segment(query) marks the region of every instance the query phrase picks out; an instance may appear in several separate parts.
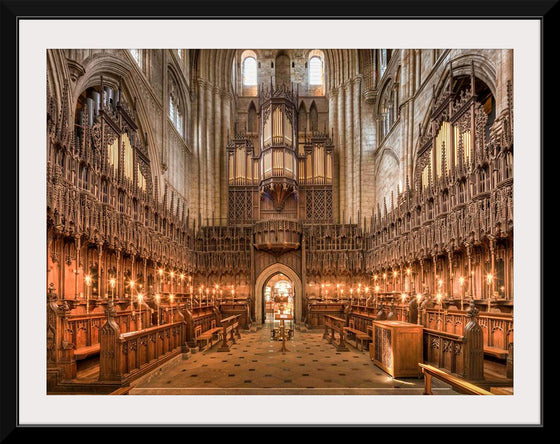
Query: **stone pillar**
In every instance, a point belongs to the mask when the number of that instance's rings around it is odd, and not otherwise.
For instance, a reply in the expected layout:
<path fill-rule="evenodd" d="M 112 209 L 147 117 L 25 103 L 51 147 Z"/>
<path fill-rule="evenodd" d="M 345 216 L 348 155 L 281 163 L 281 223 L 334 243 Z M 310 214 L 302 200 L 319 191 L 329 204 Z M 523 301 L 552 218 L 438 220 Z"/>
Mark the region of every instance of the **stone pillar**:
<path fill-rule="evenodd" d="M 338 139 L 337 148 L 339 156 L 339 168 L 338 172 L 339 178 L 339 208 L 342 225 L 347 221 L 343 220 L 346 213 L 347 197 L 346 199 L 347 178 L 346 165 L 347 161 L 346 158 L 347 148 L 345 140 L 345 127 L 344 123 L 345 109 L 344 105 L 345 97 L 344 89 L 341 86 L 338 91 L 337 104 L 337 123 L 336 128 Z"/>
<path fill-rule="evenodd" d="M 355 219 L 359 225 L 358 216 L 364 214 L 362 210 L 362 195 L 361 191 L 362 183 L 361 169 L 362 163 L 361 126 L 361 77 L 357 77 L 352 81 L 353 91 L 353 118 L 352 122 L 353 126 L 353 151 L 354 155 L 353 170 L 354 177 L 353 178 L 353 202 L 352 206 L 354 213 L 353 219 Z"/>
<path fill-rule="evenodd" d="M 223 158 L 226 157 L 224 146 L 222 146 L 222 119 L 221 115 L 222 101 L 219 88 L 213 88 L 214 102 L 214 147 L 213 151 L 214 159 L 214 177 L 212 181 L 216 184 L 215 186 L 213 198 L 213 210 L 217 217 L 221 219 L 221 208 L 220 204 L 222 199 L 222 193 L 221 180 L 224 173 L 221 167 Z M 222 224 L 221 220 L 219 220 L 218 225 Z"/>
<path fill-rule="evenodd" d="M 207 152 L 206 129 L 207 120 L 206 119 L 206 95 L 205 82 L 199 79 L 198 84 L 198 104 L 199 118 L 198 122 L 199 140 L 199 178 L 200 197 L 199 202 L 199 212 L 204 219 L 207 214 L 207 206 L 208 202 L 207 195 L 208 169 L 207 171 Z"/>
<path fill-rule="evenodd" d="M 344 86 L 345 96 L 344 106 L 345 116 L 344 120 L 345 136 L 343 148 L 345 155 L 345 164 L 346 184 L 345 189 L 347 213 L 350 219 L 356 220 L 354 213 L 355 202 L 353 201 L 354 193 L 354 147 L 353 132 L 354 128 L 353 115 L 353 107 L 352 86 L 351 82 L 347 82 Z"/>

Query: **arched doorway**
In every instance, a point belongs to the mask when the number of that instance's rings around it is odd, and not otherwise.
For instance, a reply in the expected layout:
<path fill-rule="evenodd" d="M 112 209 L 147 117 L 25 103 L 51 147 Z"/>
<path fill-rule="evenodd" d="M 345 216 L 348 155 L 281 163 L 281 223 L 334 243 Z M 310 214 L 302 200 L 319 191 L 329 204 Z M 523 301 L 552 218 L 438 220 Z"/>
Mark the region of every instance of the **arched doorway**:
<path fill-rule="evenodd" d="M 303 289 L 299 275 L 290 268 L 282 264 L 274 264 L 263 270 L 256 280 L 255 285 L 255 320 L 258 325 L 262 325 L 264 320 L 263 314 L 265 309 L 265 290 L 267 285 L 275 275 L 281 275 L 285 276 L 292 286 L 294 306 L 293 308 L 294 316 L 294 322 L 296 325 L 300 323 L 302 312 Z"/>

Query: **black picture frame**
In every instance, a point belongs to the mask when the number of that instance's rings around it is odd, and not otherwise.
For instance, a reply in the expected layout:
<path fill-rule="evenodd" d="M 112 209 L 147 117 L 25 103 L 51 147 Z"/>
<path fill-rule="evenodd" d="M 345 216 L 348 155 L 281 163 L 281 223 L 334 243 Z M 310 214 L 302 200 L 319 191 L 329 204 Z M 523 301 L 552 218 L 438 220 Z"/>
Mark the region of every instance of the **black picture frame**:
<path fill-rule="evenodd" d="M 18 180 L 19 158 L 18 131 L 26 121 L 18 119 L 18 78 L 18 32 L 20 19 L 61 18 L 71 20 L 108 18 L 112 19 L 193 18 L 245 18 L 262 20 L 295 18 L 305 20 L 320 18 L 337 19 L 410 19 L 431 18 L 443 20 L 460 18 L 469 19 L 485 18 L 498 19 L 539 19 L 542 25 L 541 44 L 541 90 L 534 93 L 540 94 L 544 103 L 553 103 L 557 94 L 551 79 L 552 69 L 546 70 L 552 64 L 553 56 L 551 49 L 556 45 L 558 0 L 536 1 L 525 0 L 455 1 L 425 1 L 397 0 L 375 1 L 256 1 L 158 1 L 152 0 L 120 1 L 10 1 L 0 0 L 1 22 L 1 99 L 3 165 L 8 165 L 2 173 L 5 215 L 10 231 L 4 233 L 3 243 L 6 257 L 5 273 L 9 286 L 0 297 L 0 357 L 1 441 L 11 442 L 22 439 L 30 429 L 44 429 L 54 436 L 58 427 L 43 425 L 24 426 L 18 422 L 18 386 L 26 382 L 18 380 L 18 321 L 19 281 L 22 271 L 19 267 L 19 238 L 26 235 L 18 230 Z M 543 112 L 540 152 L 544 156 L 544 127 L 553 128 L 555 114 Z M 543 400 L 544 360 L 541 364 L 541 400 Z M 542 303 L 544 274 L 542 269 L 539 296 Z M 537 428 L 544 427 L 544 413 L 541 413 L 541 423 Z M 541 192 L 541 208 L 545 207 Z M 541 326 L 545 318 L 541 310 Z M 543 258 L 541 233 L 541 263 Z M 522 424 L 516 427 L 535 427 Z M 544 161 L 540 171 L 544 174 Z M 79 435 L 87 435 L 85 429 Z M 145 431 L 139 430 L 145 438 Z M 411 424 L 401 424 L 411 428 Z"/>

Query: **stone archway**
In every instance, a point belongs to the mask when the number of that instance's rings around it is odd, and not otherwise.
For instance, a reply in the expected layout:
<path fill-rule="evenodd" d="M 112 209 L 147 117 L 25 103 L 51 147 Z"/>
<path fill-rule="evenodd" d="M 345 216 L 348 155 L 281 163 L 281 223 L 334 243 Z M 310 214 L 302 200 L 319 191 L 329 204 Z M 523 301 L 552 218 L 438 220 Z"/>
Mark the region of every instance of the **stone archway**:
<path fill-rule="evenodd" d="M 302 312 L 303 288 L 301 280 L 297 273 L 292 269 L 285 265 L 277 263 L 270 266 L 263 270 L 257 278 L 255 284 L 255 321 L 257 325 L 262 325 L 263 321 L 262 317 L 263 301 L 263 289 L 266 282 L 273 276 L 279 273 L 286 275 L 294 284 L 295 298 L 295 308 L 294 312 L 295 320 L 295 324 L 299 324 L 301 322 Z"/>

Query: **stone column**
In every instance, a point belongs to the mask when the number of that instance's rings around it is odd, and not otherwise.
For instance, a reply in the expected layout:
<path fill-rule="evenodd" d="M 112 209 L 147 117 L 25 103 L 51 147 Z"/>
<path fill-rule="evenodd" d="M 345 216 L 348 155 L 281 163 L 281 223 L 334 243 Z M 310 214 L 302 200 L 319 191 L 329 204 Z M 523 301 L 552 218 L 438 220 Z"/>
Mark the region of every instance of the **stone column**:
<path fill-rule="evenodd" d="M 206 217 L 212 217 L 214 209 L 214 205 L 215 183 L 216 179 L 214 167 L 215 157 L 215 140 L 213 136 L 214 128 L 214 101 L 215 97 L 212 91 L 212 87 L 206 84 L 205 93 L 206 121 L 206 149 L 207 155 L 206 170 L 207 178 L 205 186 L 207 190 L 206 199 L 206 204 L 207 208 L 206 213 Z"/>
<path fill-rule="evenodd" d="M 199 117 L 198 121 L 199 141 L 199 184 L 200 191 L 199 212 L 204 219 L 207 214 L 207 206 L 208 202 L 207 195 L 207 184 L 208 180 L 207 159 L 206 122 L 206 97 L 205 82 L 199 78 L 198 85 L 198 105 Z"/>
<path fill-rule="evenodd" d="M 352 86 L 351 82 L 347 82 L 344 86 L 345 96 L 344 107 L 345 115 L 344 120 L 345 136 L 343 148 L 345 155 L 345 167 L 346 181 L 345 188 L 347 213 L 350 219 L 356 220 L 354 213 L 355 202 L 353 201 L 354 193 L 354 166 L 353 115 L 353 107 Z"/>
<path fill-rule="evenodd" d="M 225 148 L 222 144 L 222 119 L 221 115 L 222 101 L 220 90 L 216 86 L 213 90 L 214 102 L 214 147 L 213 151 L 214 157 L 214 176 L 212 182 L 216 184 L 215 186 L 213 198 L 213 210 L 217 217 L 221 220 L 221 208 L 220 204 L 222 199 L 222 189 L 221 185 L 223 173 L 221 166 L 223 163 L 223 157 L 225 157 Z M 218 224 L 221 225 L 222 221 L 220 220 Z"/>
<path fill-rule="evenodd" d="M 353 170 L 354 178 L 354 195 L 353 206 L 355 219 L 359 225 L 358 215 L 363 215 L 362 206 L 362 191 L 361 193 L 362 183 L 361 169 L 362 163 L 361 124 L 361 77 L 357 77 L 352 80 L 353 90 L 353 140 L 354 166 Z"/>

